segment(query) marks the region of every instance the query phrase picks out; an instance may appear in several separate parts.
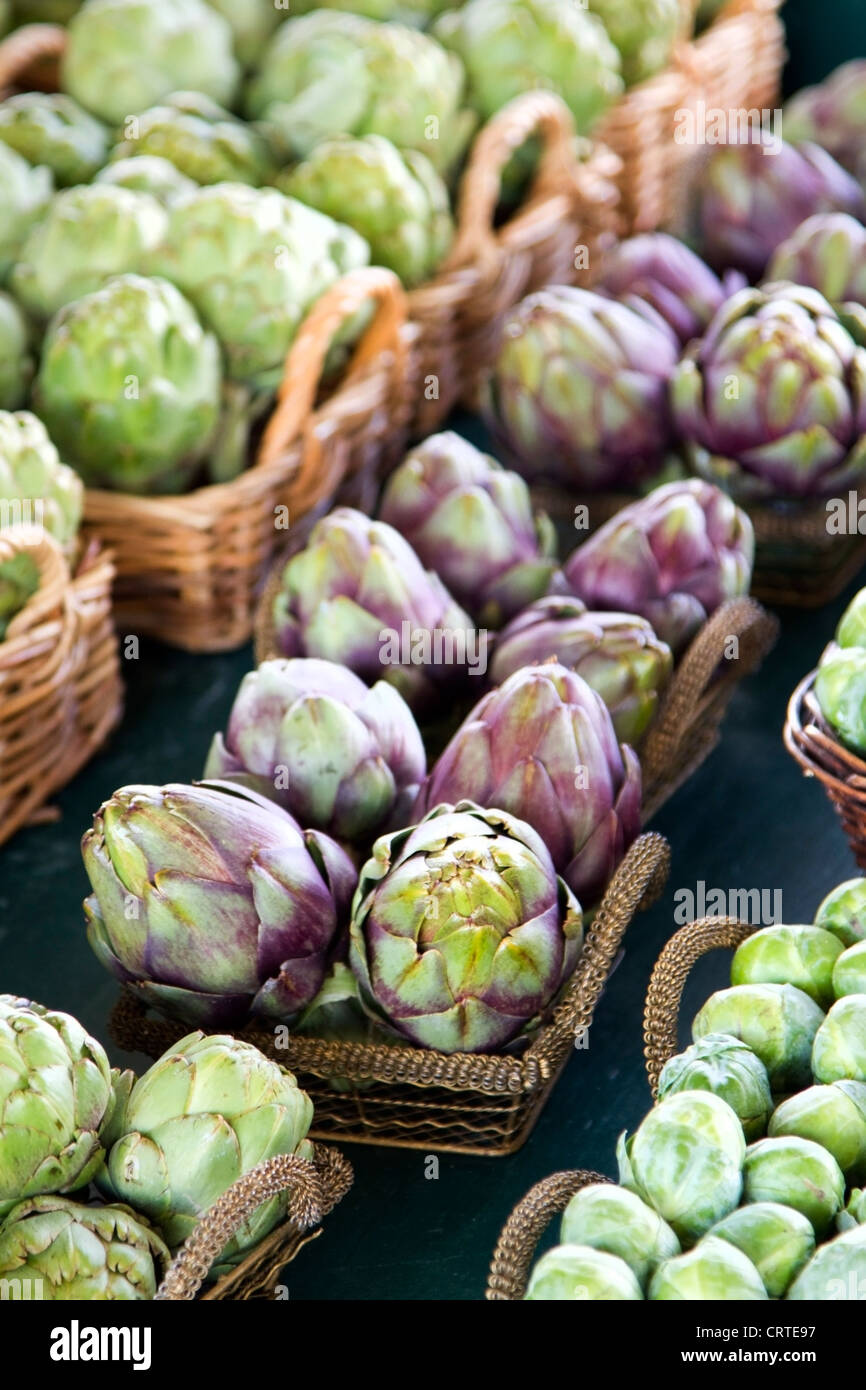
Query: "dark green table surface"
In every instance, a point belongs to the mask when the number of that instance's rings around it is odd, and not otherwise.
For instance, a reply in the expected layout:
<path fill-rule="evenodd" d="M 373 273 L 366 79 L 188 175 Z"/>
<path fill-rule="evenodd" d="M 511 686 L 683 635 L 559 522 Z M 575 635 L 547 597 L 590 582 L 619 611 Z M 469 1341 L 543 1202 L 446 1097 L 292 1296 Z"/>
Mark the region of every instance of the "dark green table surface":
<path fill-rule="evenodd" d="M 586 1050 L 576 1051 L 536 1129 L 521 1152 L 508 1159 L 473 1159 L 442 1155 L 435 1179 L 423 1153 L 350 1146 L 357 1179 L 351 1194 L 328 1220 L 325 1233 L 286 1273 L 291 1299 L 476 1299 L 482 1297 L 489 1258 L 503 1221 L 519 1197 L 538 1179 L 562 1167 L 589 1167 L 613 1174 L 614 1145 L 620 1129 L 637 1125 L 650 1102 L 642 1062 L 641 1016 L 650 967 L 674 927 L 674 892 L 705 882 L 709 887 L 780 890 L 787 922 L 809 921 L 824 892 L 856 871 L 846 843 L 821 788 L 804 777 L 782 748 L 780 733 L 789 692 L 821 651 L 844 604 L 842 599 L 817 614 L 783 613 L 783 637 L 761 674 L 739 689 L 727 718 L 723 742 L 696 776 L 668 803 L 653 825 L 673 843 L 672 875 L 662 902 L 633 922 L 625 954 L 598 1007 Z M 199 775 L 212 731 L 224 723 L 238 682 L 252 661 L 249 650 L 218 657 L 192 657 L 144 644 L 139 660 L 125 663 L 128 713 L 110 745 L 59 797 L 60 822 L 20 833 L 0 851 L 0 987 L 70 1011 L 102 1039 L 116 988 L 86 947 L 80 903 L 87 886 L 77 842 L 100 801 L 123 783 L 187 780 Z M 789 6 L 793 58 L 800 81 L 817 77 L 863 48 L 863 0 L 836 0 L 832 7 L 802 0 Z M 684 1012 L 689 1019 L 707 994 L 726 981 L 727 955 L 717 953 L 695 971 Z"/>

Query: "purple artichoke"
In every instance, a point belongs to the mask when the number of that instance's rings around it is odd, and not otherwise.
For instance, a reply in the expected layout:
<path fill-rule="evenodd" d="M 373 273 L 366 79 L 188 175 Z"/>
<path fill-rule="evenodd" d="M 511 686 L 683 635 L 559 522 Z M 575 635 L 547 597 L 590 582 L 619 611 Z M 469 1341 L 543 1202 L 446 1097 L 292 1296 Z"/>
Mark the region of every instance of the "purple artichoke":
<path fill-rule="evenodd" d="M 93 892 L 85 902 L 89 943 L 101 962 L 145 1001 L 166 1015 L 210 1029 L 240 1026 L 252 1015 L 286 1022 L 316 996 L 358 878 L 352 862 L 338 844 L 317 831 L 302 831 L 288 812 L 250 792 L 218 785 L 176 785 L 123 787 L 101 807 L 81 845 Z"/>
<path fill-rule="evenodd" d="M 315 524 L 305 548 L 288 560 L 274 605 L 275 636 L 280 650 L 286 656 L 317 657 L 344 664 L 369 684 L 381 678 L 393 683 L 413 706 L 430 701 L 437 687 L 471 671 L 486 672 L 486 634 L 477 630 L 434 572 L 426 571 L 410 545 L 391 527 L 350 508 L 338 508 Z"/>
<path fill-rule="evenodd" d="M 546 515 L 534 515 L 526 482 L 452 431 L 434 435 L 412 451 L 388 481 L 380 507 L 380 519 L 394 527 L 411 544 L 423 564 L 435 570 L 451 592 L 481 625 L 496 627 L 548 590 L 555 567 L 555 533 Z"/>
<path fill-rule="evenodd" d="M 420 1045 L 446 1052 L 486 1052 L 501 1048 L 536 1022 L 576 967 L 583 939 L 581 906 L 557 874 L 545 844 L 528 824 L 499 810 L 487 810 L 467 801 L 435 808 L 417 825 L 380 839 L 361 873 L 350 926 L 350 964 L 360 984 L 361 1000 L 372 1016 Z"/>
<path fill-rule="evenodd" d="M 835 306 L 852 302 L 866 307 L 866 227 L 854 218 L 844 213 L 827 213 L 810 218 L 777 248 L 768 268 L 767 277 L 770 282 L 786 281 L 816 289 Z"/>
<path fill-rule="evenodd" d="M 678 354 L 677 339 L 658 315 L 647 316 L 601 295 L 570 287 L 549 287 L 525 298 L 505 324 L 502 342 L 486 392 L 485 413 L 490 428 L 525 478 L 547 477 L 575 489 L 624 489 L 661 468 L 673 440 L 667 388 Z"/>
<path fill-rule="evenodd" d="M 749 592 L 754 552 L 753 529 L 748 517 L 722 490 L 700 479 L 670 483 L 620 511 L 572 553 L 565 565 L 565 576 L 571 591 L 591 608 L 638 613 L 649 621 L 658 636 L 678 654 L 716 608 L 725 601 Z"/>
<path fill-rule="evenodd" d="M 804 220 L 818 213 L 840 211 L 862 218 L 866 212 L 863 193 L 856 181 L 821 147 L 807 143 L 796 148 L 782 141 L 778 149 L 766 138 L 750 144 L 729 145 L 720 150 L 709 163 L 701 186 L 700 231 L 703 254 L 717 270 L 738 269 L 754 280 L 761 277 L 776 247 L 796 230 Z"/>
<path fill-rule="evenodd" d="M 631 747 L 618 745 L 611 718 L 601 697 L 578 675 L 555 662 L 521 669 L 481 700 L 453 736 L 422 787 L 414 810 L 417 817 L 441 803 L 469 799 L 483 806 L 496 807 L 528 821 L 547 845 L 557 870 L 584 904 L 595 904 L 640 827 L 641 777 L 638 761 Z"/>
<path fill-rule="evenodd" d="M 692 345 L 677 369 L 672 388 L 673 411 L 693 470 L 744 499 L 791 498 L 824 495 L 860 483 L 866 469 L 866 350 L 858 346 L 832 306 L 815 290 L 782 283 L 742 291 L 721 308 L 704 340 Z M 866 315 L 850 305 L 846 313 Z"/>
<path fill-rule="evenodd" d="M 589 612 L 579 598 L 550 596 L 537 601 L 515 618 L 498 637 L 490 670 L 491 680 L 498 685 L 523 667 L 537 665 L 552 658 L 577 673 L 602 697 L 611 715 L 618 740 L 635 746 L 654 719 L 661 695 L 670 679 L 673 664 L 671 649 L 657 637 L 648 621 L 631 613 Z"/>
<path fill-rule="evenodd" d="M 722 303 L 745 283 L 741 276 L 729 274 L 723 281 L 686 245 L 672 236 L 659 232 L 637 236 L 616 245 L 605 260 L 604 272 L 596 288 L 639 310 L 642 304 L 647 304 L 663 318 L 683 345 L 703 333 Z"/>
<path fill-rule="evenodd" d="M 411 711 L 394 687 L 380 680 L 370 689 L 347 668 L 328 661 L 299 659 L 267 661 L 243 679 L 231 712 L 226 736 L 215 735 L 206 764 L 204 777 L 239 776 L 243 783 L 276 800 L 304 824 L 341 839 L 353 840 L 376 834 L 392 817 L 402 824 L 427 770 L 423 743 Z"/>
<path fill-rule="evenodd" d="M 851 173 L 863 180 L 866 175 L 866 59 L 856 59 L 839 67 L 820 85 L 803 89 L 788 102 L 784 110 L 784 124 L 786 139 L 796 145 L 806 141 L 819 145 Z"/>

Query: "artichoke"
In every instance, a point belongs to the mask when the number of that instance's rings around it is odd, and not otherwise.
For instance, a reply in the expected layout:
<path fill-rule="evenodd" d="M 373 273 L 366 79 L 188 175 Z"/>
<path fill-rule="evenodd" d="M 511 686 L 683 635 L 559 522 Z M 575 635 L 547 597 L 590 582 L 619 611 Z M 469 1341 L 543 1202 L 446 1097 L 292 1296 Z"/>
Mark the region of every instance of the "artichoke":
<path fill-rule="evenodd" d="M 807 141 L 819 145 L 850 172 L 862 180 L 866 172 L 866 156 L 864 152 L 864 135 L 866 131 L 866 59 L 856 59 L 840 66 L 820 85 L 802 89 L 789 100 L 784 109 L 783 119 L 786 138 L 795 146 Z"/>
<path fill-rule="evenodd" d="M 454 233 L 447 187 L 426 155 L 414 150 L 400 150 L 383 136 L 370 135 L 360 138 L 341 137 L 323 141 L 279 183 L 284 192 L 303 203 L 352 226 L 370 246 L 373 262 L 390 268 L 409 288 L 431 277 L 449 250 Z"/>
<path fill-rule="evenodd" d="M 768 1296 L 759 1272 L 751 1260 L 735 1245 L 710 1234 L 700 1241 L 694 1249 L 661 1264 L 650 1282 L 647 1298 L 657 1301 L 764 1301 Z"/>
<path fill-rule="evenodd" d="M 463 106 L 464 73 L 460 61 L 429 36 L 393 23 L 379 24 L 365 18 L 321 8 L 283 23 L 271 41 L 247 93 L 247 114 L 273 124 L 294 158 L 305 158 L 321 141 L 335 135 L 382 135 L 399 147 L 423 152 L 440 173 L 448 172 L 463 154 L 475 122 Z"/>
<path fill-rule="evenodd" d="M 815 1249 L 815 1235 L 810 1220 L 794 1208 L 774 1202 L 756 1202 L 733 1211 L 712 1228 L 706 1240 L 726 1240 L 750 1260 L 757 1270 L 770 1298 L 782 1298 L 792 1281 L 808 1261 Z"/>
<path fill-rule="evenodd" d="M 0 283 L 4 282 L 30 230 L 41 218 L 50 202 L 52 194 L 52 177 L 48 169 L 40 167 L 33 168 L 11 148 L 0 142 Z"/>
<path fill-rule="evenodd" d="M 58 186 L 87 183 L 105 162 L 108 149 L 108 132 L 104 126 L 68 96 L 58 93 L 24 92 L 0 102 L 0 141 L 14 149 L 32 165 L 49 167 Z"/>
<path fill-rule="evenodd" d="M 93 891 L 84 903 L 89 941 L 100 962 L 147 1004 L 180 1021 L 207 1027 L 234 1027 L 254 1016 L 286 1022 L 314 998 L 322 983 L 358 875 L 347 855 L 333 840 L 317 831 L 302 831 L 289 813 L 254 793 L 220 783 L 210 786 L 125 787 L 103 804 L 82 841 L 82 854 Z"/>
<path fill-rule="evenodd" d="M 380 504 L 380 519 L 400 532 L 425 565 L 435 570 L 456 598 L 481 625 L 497 626 L 547 591 L 555 571 L 555 533 L 546 515 L 533 513 L 529 491 L 524 481 L 455 433 L 450 431 L 432 436 L 413 450 L 389 479 Z"/>
<path fill-rule="evenodd" d="M 202 0 L 160 0 L 156 5 L 147 0 L 88 0 L 70 21 L 62 68 L 63 86 L 82 106 L 111 125 L 121 125 L 127 117 L 145 110 L 179 89 L 199 92 L 224 105 L 231 104 L 239 81 L 239 68 L 232 51 L 232 31 L 224 18 Z"/>
<path fill-rule="evenodd" d="M 105 166 L 95 177 L 94 183 L 98 185 L 109 185 L 129 189 L 135 192 L 148 193 L 164 205 L 168 205 L 180 196 L 193 191 L 196 186 L 193 180 L 186 177 L 168 159 L 142 155 L 117 160 Z"/>
<path fill-rule="evenodd" d="M 274 31 L 283 20 L 288 6 L 278 0 L 208 0 L 209 5 L 221 15 L 231 27 L 235 54 L 244 68 L 252 68 L 261 57 Z M 299 12 L 298 0 L 291 0 L 292 13 Z"/>
<path fill-rule="evenodd" d="M 824 1019 L 823 1012 L 806 993 L 789 984 L 755 984 L 737 986 L 719 991 L 710 996 L 694 1020 L 692 1030 L 695 1042 L 711 1034 L 725 1034 L 743 1041 L 765 1065 L 773 1091 L 797 1090 L 809 1085 L 812 1047 L 817 1032 Z"/>
<path fill-rule="evenodd" d="M 832 1154 L 845 1176 L 855 1181 L 866 1176 L 866 1085 L 856 1081 L 842 1080 L 828 1085 L 813 1086 L 790 1097 L 781 1103 L 772 1116 L 768 1132 L 770 1137 L 794 1136 L 815 1142 Z"/>
<path fill-rule="evenodd" d="M 524 667 L 542 663 L 551 658 L 581 676 L 602 698 L 611 716 L 617 740 L 636 746 L 657 714 L 660 698 L 671 677 L 673 660 L 670 648 L 657 637 L 648 621 L 629 613 L 587 612 L 584 604 L 578 599 L 550 595 L 529 606 L 506 627 L 497 639 L 490 670 L 491 680 L 498 685 Z"/>
<path fill-rule="evenodd" d="M 576 1193 L 565 1208 L 560 1229 L 560 1240 L 563 1245 L 578 1245 L 603 1250 L 624 1260 L 644 1288 L 657 1263 L 680 1253 L 679 1241 L 666 1222 L 634 1193 L 625 1188 L 606 1184 L 587 1186 Z"/>
<path fill-rule="evenodd" d="M 635 309 L 647 304 L 665 320 L 683 346 L 704 332 L 717 311 L 734 290 L 742 287 L 742 277 L 726 276 L 723 281 L 688 247 L 673 236 L 659 232 L 633 237 L 616 245 L 605 258 L 602 275 L 595 285 L 597 290 L 611 295 Z"/>
<path fill-rule="evenodd" d="M 15 1206 L 0 1229 L 0 1286 L 13 1285 L 22 1299 L 83 1301 L 96 1300 L 153 1300 L 161 1275 L 169 1263 L 169 1250 L 153 1229 L 126 1206 L 85 1206 L 56 1195 L 37 1196 Z"/>
<path fill-rule="evenodd" d="M 40 573 L 33 556 L 24 551 L 19 551 L 0 564 L 0 643 L 7 638 L 11 622 L 26 606 L 31 597 L 37 592 L 40 582 Z"/>
<path fill-rule="evenodd" d="M 627 85 L 632 85 L 650 78 L 668 66 L 680 31 L 682 10 L 680 0 L 589 0 L 589 8 L 601 21 L 620 54 L 624 79 Z"/>
<path fill-rule="evenodd" d="M 705 338 L 689 347 L 674 376 L 671 389 L 674 414 L 693 470 L 745 499 L 798 498 L 830 494 L 861 481 L 866 469 L 866 348 L 859 346 L 829 303 L 816 290 L 781 283 L 738 293 L 719 311 Z"/>
<path fill-rule="evenodd" d="M 150 257 L 150 272 L 170 280 L 185 294 L 223 345 L 229 377 L 265 391 L 273 391 L 282 379 L 286 355 L 309 308 L 344 272 L 368 263 L 369 249 L 356 232 L 272 189 L 254 189 L 239 183 L 222 183 L 196 190 L 171 204 L 165 237 Z"/>
<path fill-rule="evenodd" d="M 659 1078 L 658 1095 L 659 1101 L 679 1092 L 706 1090 L 718 1096 L 731 1107 L 741 1122 L 745 1137 L 749 1141 L 762 1137 L 766 1132 L 773 1105 L 768 1075 L 764 1064 L 749 1047 L 730 1036 L 709 1033 L 666 1063 Z"/>
<path fill-rule="evenodd" d="M 866 943 L 862 941 L 842 952 L 834 966 L 832 982 L 834 995 L 838 998 L 851 994 L 866 994 Z"/>
<path fill-rule="evenodd" d="M 191 306 L 173 286 L 162 280 L 127 275 L 113 278 L 103 288 L 62 309 L 47 331 L 35 391 L 38 411 L 61 452 L 90 486 L 105 486 L 136 493 L 183 491 L 190 483 L 207 452 L 218 420 L 221 386 L 219 347 L 214 337 L 203 330 Z"/>
<path fill-rule="evenodd" d="M 253 126 L 240 121 L 213 101 L 197 92 L 176 92 L 160 104 L 126 119 L 122 139 L 112 150 L 112 160 L 149 156 L 165 158 L 197 185 L 209 185 L 227 181 L 257 186 L 269 182 L 274 170 L 273 153 L 265 136 Z"/>
<path fill-rule="evenodd" d="M 844 1202 L 845 1183 L 844 1177 L 834 1157 L 820 1145 L 810 1140 L 794 1137 L 778 1137 L 761 1140 L 747 1148 L 743 1168 L 743 1199 L 745 1203 L 772 1202 L 792 1207 L 810 1220 L 819 1239 L 827 1230 Z"/>
<path fill-rule="evenodd" d="M 814 693 L 823 716 L 844 744 L 862 755 L 866 754 L 866 648 L 855 646 L 844 648 L 831 646 L 822 658 L 815 678 Z"/>
<path fill-rule="evenodd" d="M 109 276 L 142 271 L 147 256 L 165 233 L 166 211 L 151 195 L 100 185 L 84 186 L 64 190 L 56 195 L 41 222 L 33 228 L 20 250 L 18 261 L 10 278 L 10 286 L 27 311 L 37 319 L 47 319 L 66 305 L 100 288 Z"/>
<path fill-rule="evenodd" d="M 282 1153 L 310 1157 L 311 1145 L 304 1141 L 314 1113 L 308 1095 L 296 1085 L 295 1077 L 249 1044 L 219 1034 L 208 1036 L 196 1031 L 167 1051 L 135 1084 L 117 1121 L 117 1135 L 96 1184 L 109 1199 L 126 1202 L 153 1222 L 173 1251 L 190 1235 L 202 1214 L 239 1178 L 266 1159 Z M 213 1277 L 232 1267 L 286 1216 L 288 1196 L 285 1191 L 260 1205 L 223 1249 L 210 1273 Z"/>
<path fill-rule="evenodd" d="M 836 935 L 845 946 L 851 946 L 866 938 L 866 878 L 854 878 L 841 883 L 824 898 L 817 911 L 814 924 Z"/>
<path fill-rule="evenodd" d="M 394 22 L 424 29 L 437 14 L 448 7 L 448 0 L 328 0 L 324 6 L 317 5 L 314 0 L 293 0 L 292 9 L 293 14 L 304 14 L 316 9 L 330 9 L 350 12 L 383 22 Z"/>
<path fill-rule="evenodd" d="M 387 822 L 403 824 L 427 769 L 424 746 L 412 713 L 394 687 L 381 680 L 370 689 L 351 671 L 330 661 L 299 659 L 267 661 L 243 679 L 231 712 L 225 738 L 217 733 L 205 766 L 205 777 L 235 777 L 276 800 L 304 824 L 342 839 L 361 840 L 381 831 Z"/>
<path fill-rule="evenodd" d="M 700 251 L 717 270 L 736 269 L 756 280 L 763 274 L 776 248 L 809 217 L 823 212 L 846 212 L 861 218 L 866 210 L 863 193 L 855 180 L 822 149 L 809 143 L 796 148 L 782 141 L 777 149 L 768 136 L 754 142 L 724 146 L 709 162 L 700 185 Z"/>
<path fill-rule="evenodd" d="M 0 1221 L 21 1200 L 47 1193 L 68 1192 L 86 1186 L 103 1162 L 104 1150 L 100 1133 L 113 1118 L 114 1096 L 110 1066 L 103 1048 L 72 1016 L 8 995 L 0 995 Z"/>
<path fill-rule="evenodd" d="M 844 1080 L 866 1083 L 866 994 L 851 994 L 839 999 L 831 1008 L 815 1034 L 811 1059 L 815 1081 L 827 1083 Z"/>
<path fill-rule="evenodd" d="M 441 15 L 431 32 L 464 62 L 468 78 L 469 102 L 485 121 L 515 97 L 535 88 L 552 89 L 570 106 L 580 135 L 587 135 L 623 91 L 619 53 L 598 18 L 571 0 L 471 0 L 466 4 Z"/>
<path fill-rule="evenodd" d="M 412 706 L 430 701 L 436 689 L 475 669 L 486 670 L 484 635 L 476 632 L 464 611 L 455 603 L 436 574 L 425 571 L 413 550 L 391 526 L 371 520 L 351 508 L 337 508 L 314 525 L 305 548 L 289 559 L 273 609 L 277 648 L 285 655 L 316 657 L 344 664 L 371 685 L 381 677 L 396 686 Z"/>
<path fill-rule="evenodd" d="M 582 947 L 583 931 L 581 906 L 557 873 L 542 839 L 527 824 L 501 810 L 486 810 L 466 800 L 437 806 L 416 825 L 379 839 L 360 875 L 350 923 L 350 965 L 360 984 L 361 999 L 371 1016 L 417 1044 L 447 1052 L 490 1052 L 503 1047 L 537 1022 L 574 970 Z"/>
<path fill-rule="evenodd" d="M 814 288 L 835 306 L 843 306 L 850 301 L 866 308 L 866 226 L 846 213 L 824 213 L 808 219 L 785 241 L 776 248 L 767 272 L 769 281 L 787 281 Z"/>
<path fill-rule="evenodd" d="M 670 1224 L 680 1241 L 688 1247 L 737 1205 L 741 1194 L 741 1167 L 746 1149 L 742 1128 L 733 1110 L 718 1097 L 706 1091 L 684 1091 L 664 1098 L 648 1113 L 631 1140 L 621 1135 L 618 1146 L 621 1184 L 634 1191 Z"/>
<path fill-rule="evenodd" d="M 821 1245 L 794 1283 L 787 1296 L 789 1300 L 812 1301 L 863 1301 L 866 1297 L 866 1227 L 858 1226 Z"/>
<path fill-rule="evenodd" d="M 581 1245 L 561 1245 L 545 1253 L 537 1262 L 531 1271 L 525 1296 L 527 1301 L 635 1301 L 644 1298 L 637 1280 L 625 1261 L 604 1251 Z"/>
<path fill-rule="evenodd" d="M 15 410 L 23 404 L 27 396 L 34 369 L 34 363 L 30 348 L 30 332 L 22 311 L 12 297 L 0 291 L 0 411 Z"/>
<path fill-rule="evenodd" d="M 528 822 L 547 845 L 557 870 L 586 905 L 598 900 L 640 827 L 641 777 L 638 759 L 629 745 L 619 745 L 604 701 L 581 677 L 555 662 L 521 669 L 481 699 L 454 735 L 430 773 L 419 794 L 414 814 L 422 814 L 442 802 L 455 802 L 467 798 L 485 806 L 495 806 Z"/>
<path fill-rule="evenodd" d="M 0 528 L 11 520 L 32 521 L 40 525 L 55 538 L 67 554 L 74 548 L 83 508 L 83 486 L 77 474 L 62 462 L 41 421 L 28 412 L 10 413 L 0 409 Z"/>
<path fill-rule="evenodd" d="M 731 985 L 770 983 L 793 985 L 812 997 L 823 1009 L 827 1009 L 834 1000 L 833 979 L 834 964 L 842 951 L 841 942 L 830 933 L 816 927 L 802 926 L 791 927 L 779 925 L 765 928 L 748 937 L 736 950 L 731 967 Z"/>
<path fill-rule="evenodd" d="M 526 297 L 505 322 L 501 343 L 486 389 L 483 407 L 488 427 L 522 474 L 531 480 L 541 475 L 576 489 L 604 490 L 627 488 L 661 468 L 673 441 L 667 388 L 679 354 L 674 335 L 657 315 L 650 319 L 625 305 L 592 292 L 570 287 L 549 287 Z M 581 12 L 565 0 L 577 16 Z"/>
<path fill-rule="evenodd" d="M 571 554 L 563 569 L 569 589 L 592 609 L 619 610 L 642 615 L 676 654 L 682 650 L 712 613 L 727 600 L 749 593 L 754 553 L 754 533 L 748 516 L 723 492 L 701 480 L 693 479 L 660 486 L 646 497 L 622 509 Z"/>

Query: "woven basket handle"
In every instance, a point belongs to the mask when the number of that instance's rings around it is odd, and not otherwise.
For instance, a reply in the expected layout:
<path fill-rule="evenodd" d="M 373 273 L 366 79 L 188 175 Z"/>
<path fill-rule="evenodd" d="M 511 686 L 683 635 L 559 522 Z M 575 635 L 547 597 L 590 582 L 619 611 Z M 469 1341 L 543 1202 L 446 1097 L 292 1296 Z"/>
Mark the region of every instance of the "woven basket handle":
<path fill-rule="evenodd" d="M 22 86 L 30 87 L 38 77 L 38 69 L 43 67 L 48 71 L 62 58 L 66 44 L 66 30 L 61 26 L 49 24 L 30 24 L 17 29 L 0 43 L 0 96 L 5 95 L 7 89 Z"/>
<path fill-rule="evenodd" d="M 671 768 L 677 765 L 680 748 L 687 741 L 696 708 L 725 658 L 728 640 L 735 637 L 740 647 L 737 662 L 731 662 L 731 675 L 736 670 L 738 678 L 754 669 L 770 642 L 775 622 L 757 602 L 750 598 L 728 600 L 716 610 L 696 635 L 676 670 L 664 697 L 659 714 L 649 731 L 640 751 L 640 758 L 645 786 L 649 788 L 668 776 Z"/>
<path fill-rule="evenodd" d="M 540 136 L 543 145 L 535 182 L 567 195 L 577 187 L 579 166 L 574 147 L 575 131 L 572 116 L 563 101 L 552 93 L 533 90 L 514 98 L 486 123 L 476 138 L 460 184 L 457 208 L 457 235 L 447 262 L 447 268 L 456 269 L 465 265 L 498 261 L 502 255 L 494 228 L 494 218 L 501 194 L 502 175 L 512 155 L 535 133 Z"/>
<path fill-rule="evenodd" d="M 519 1301 L 524 1298 L 530 1269 L 538 1242 L 553 1217 L 563 1212 L 572 1197 L 585 1187 L 610 1181 L 606 1176 L 584 1170 L 555 1173 L 537 1183 L 515 1207 L 502 1230 L 491 1263 L 485 1297 L 489 1301 Z"/>
<path fill-rule="evenodd" d="M 404 331 L 407 320 L 407 298 L 396 275 L 380 267 L 364 267 L 342 277 L 317 301 L 302 325 L 288 355 L 276 405 L 262 437 L 257 464 L 274 464 L 303 431 L 305 437 L 302 470 L 318 476 L 322 455 L 322 442 L 313 410 L 326 358 L 336 333 L 369 300 L 376 301 L 377 312 L 355 348 L 346 375 L 347 382 L 384 353 L 390 354 L 390 365 L 401 382 L 406 380 L 408 365 L 408 344 Z"/>
<path fill-rule="evenodd" d="M 697 960 L 714 949 L 735 948 L 756 930 L 755 926 L 727 917 L 711 917 L 699 919 L 684 926 L 670 938 L 660 955 L 653 970 L 647 994 L 644 1018 L 644 1034 L 646 1067 L 653 1098 L 657 1098 L 660 1075 L 665 1063 L 678 1052 L 678 1017 L 683 992 L 691 969 Z"/>
<path fill-rule="evenodd" d="M 352 1182 L 352 1170 L 347 1160 L 334 1150 L 317 1147 L 313 1161 L 293 1155 L 277 1155 L 258 1165 L 234 1183 L 203 1216 L 172 1262 L 155 1296 L 157 1300 L 189 1301 L 195 1298 L 214 1261 L 231 1238 L 264 1201 L 289 1188 L 288 1218 L 300 1233 L 317 1225 L 345 1194 Z"/>

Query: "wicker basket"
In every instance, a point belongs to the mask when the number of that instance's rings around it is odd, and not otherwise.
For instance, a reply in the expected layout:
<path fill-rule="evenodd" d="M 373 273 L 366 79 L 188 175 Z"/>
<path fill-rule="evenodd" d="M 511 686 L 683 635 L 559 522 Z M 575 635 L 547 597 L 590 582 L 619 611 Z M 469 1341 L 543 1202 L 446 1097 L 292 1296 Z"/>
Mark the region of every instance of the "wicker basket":
<path fill-rule="evenodd" d="M 668 843 L 656 833 L 639 837 L 617 869 L 587 935 L 580 961 L 558 1005 L 521 1052 L 488 1055 L 461 1053 L 446 1054 L 405 1044 L 389 1045 L 324 1041 L 312 1037 L 290 1036 L 286 1046 L 278 1046 L 274 1031 L 252 1026 L 236 1034 L 293 1071 L 314 1102 L 312 1138 L 494 1156 L 515 1152 L 527 1138 L 578 1038 L 583 1038 L 634 912 L 656 900 L 666 880 L 669 864 Z M 185 1026 L 148 1016 L 139 999 L 125 986 L 108 1025 L 113 1039 L 122 1049 L 158 1056 L 184 1036 Z M 344 1090 L 333 1089 L 328 1078 L 343 1078 Z"/>
<path fill-rule="evenodd" d="M 235 1182 L 207 1212 L 173 1260 L 155 1296 L 157 1300 L 174 1301 L 245 1300 L 274 1297 L 281 1269 L 296 1257 L 302 1247 L 321 1234 L 321 1221 L 347 1193 L 354 1179 L 350 1163 L 339 1152 L 318 1145 L 311 1160 L 292 1155 L 279 1155 L 263 1162 Z M 267 1199 L 285 1190 L 290 1190 L 288 1218 L 247 1255 L 237 1267 L 200 1292 L 213 1261 L 244 1221 Z"/>
<path fill-rule="evenodd" d="M 586 1187 L 611 1182 L 606 1176 L 587 1170 L 557 1172 L 535 1184 L 513 1210 L 502 1231 L 492 1259 L 485 1296 L 488 1301 L 522 1301 L 525 1295 L 530 1271 L 538 1242 L 553 1218 L 561 1214 L 576 1193 Z"/>
<path fill-rule="evenodd" d="M 783 735 L 786 748 L 799 764 L 807 777 L 817 778 L 822 784 L 839 817 L 858 866 L 866 873 L 866 762 L 860 755 L 844 746 L 821 712 L 813 689 L 817 670 L 813 670 L 802 680 L 793 693 L 788 705 Z"/>
<path fill-rule="evenodd" d="M 41 530 L 17 526 L 0 532 L 0 563 L 23 551 L 33 557 L 41 578 L 37 592 L 10 622 L 5 640 L 0 643 L 0 844 L 26 823 L 50 816 L 44 805 L 89 760 L 121 717 L 123 696 L 117 639 L 111 623 L 111 589 L 114 570 L 109 556 L 92 546 L 86 549 L 73 575 L 57 543 Z"/>

